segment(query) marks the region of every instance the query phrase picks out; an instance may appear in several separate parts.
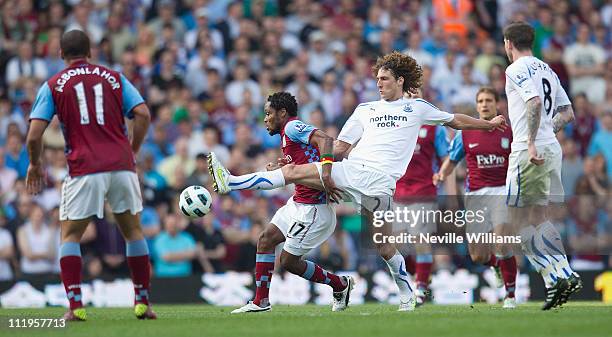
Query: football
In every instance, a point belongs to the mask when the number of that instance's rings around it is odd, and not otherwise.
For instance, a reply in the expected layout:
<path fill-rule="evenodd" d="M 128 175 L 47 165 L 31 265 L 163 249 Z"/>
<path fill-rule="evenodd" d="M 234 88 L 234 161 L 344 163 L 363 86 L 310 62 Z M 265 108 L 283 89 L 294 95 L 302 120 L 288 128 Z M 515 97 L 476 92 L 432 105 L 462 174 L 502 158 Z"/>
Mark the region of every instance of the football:
<path fill-rule="evenodd" d="M 210 212 L 212 201 L 212 197 L 208 190 L 201 186 L 197 186 L 193 185 L 186 188 L 181 192 L 179 202 L 179 208 L 184 215 L 191 218 L 198 218 L 204 216 Z"/>

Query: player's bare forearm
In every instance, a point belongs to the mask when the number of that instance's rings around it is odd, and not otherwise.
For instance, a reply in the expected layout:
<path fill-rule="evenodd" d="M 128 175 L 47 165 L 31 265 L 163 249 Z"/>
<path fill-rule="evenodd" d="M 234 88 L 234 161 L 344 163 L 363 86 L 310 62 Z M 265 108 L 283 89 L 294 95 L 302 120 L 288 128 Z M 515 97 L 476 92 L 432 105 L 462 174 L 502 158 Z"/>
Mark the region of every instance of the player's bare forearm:
<path fill-rule="evenodd" d="M 505 119 L 500 115 L 495 117 L 490 121 L 482 119 L 478 119 L 462 114 L 454 114 L 454 117 L 452 121 L 446 124 L 446 125 L 459 130 L 468 130 L 472 129 L 485 130 L 493 130 L 499 128 L 505 128 Z"/>
<path fill-rule="evenodd" d="M 312 135 L 310 141 L 311 144 L 318 148 L 321 155 L 328 154 L 333 154 L 334 143 L 334 139 L 326 134 L 320 130 L 316 130 Z M 323 165 L 322 172 L 324 176 L 331 176 L 331 165 Z"/>
<path fill-rule="evenodd" d="M 43 146 L 42 138 L 43 134 L 49 123 L 47 121 L 39 119 L 32 119 L 30 123 L 30 127 L 27 136 L 26 145 L 29 157 L 30 163 L 33 165 L 40 165 L 41 161 L 41 157 Z"/>
<path fill-rule="evenodd" d="M 440 175 L 445 178 L 449 176 L 452 173 L 456 166 L 456 162 L 451 161 L 449 157 L 446 157 L 438 173 Z"/>
<path fill-rule="evenodd" d="M 133 152 L 137 154 L 141 146 L 144 141 L 146 135 L 150 124 L 151 119 L 150 114 L 148 107 L 144 104 L 140 104 L 132 110 L 134 114 L 133 131 L 132 144 L 131 142 Z"/>
<path fill-rule="evenodd" d="M 540 123 L 542 103 L 540 97 L 533 97 L 526 102 L 527 125 L 528 127 L 528 143 L 535 143 L 536 138 Z"/>
<path fill-rule="evenodd" d="M 571 105 L 566 105 L 555 108 L 555 114 L 552 120 L 554 133 L 556 133 L 562 129 L 568 124 L 574 121 L 575 119 L 574 113 L 573 109 Z"/>

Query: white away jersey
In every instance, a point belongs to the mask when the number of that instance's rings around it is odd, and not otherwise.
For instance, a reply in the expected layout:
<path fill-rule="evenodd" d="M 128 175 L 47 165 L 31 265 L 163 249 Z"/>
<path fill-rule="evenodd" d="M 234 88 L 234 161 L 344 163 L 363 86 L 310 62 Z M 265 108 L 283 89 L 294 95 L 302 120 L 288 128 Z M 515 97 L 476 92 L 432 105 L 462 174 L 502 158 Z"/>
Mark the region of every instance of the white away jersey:
<path fill-rule="evenodd" d="M 410 99 L 402 98 L 391 103 L 384 100 L 375 101 L 359 104 L 340 132 L 338 140 L 351 144 L 359 142 L 349 155 L 348 159 L 383 172 L 393 177 L 396 181 L 404 175 L 414 152 L 420 129 L 423 124 L 433 125 L 451 122 L 455 118 L 452 114 L 442 111 L 423 99 Z"/>
<path fill-rule="evenodd" d="M 533 97 L 539 96 L 542 102 L 542 107 L 539 128 L 536 138 L 536 145 L 550 144 L 557 141 L 553 129 L 552 120 L 554 111 L 557 107 L 571 104 L 566 92 L 562 87 L 556 74 L 546 63 L 533 56 L 525 56 L 519 58 L 506 69 L 506 82 L 505 89 L 508 101 L 508 112 L 513 134 L 512 151 L 527 150 L 528 130 L 526 102 Z"/>

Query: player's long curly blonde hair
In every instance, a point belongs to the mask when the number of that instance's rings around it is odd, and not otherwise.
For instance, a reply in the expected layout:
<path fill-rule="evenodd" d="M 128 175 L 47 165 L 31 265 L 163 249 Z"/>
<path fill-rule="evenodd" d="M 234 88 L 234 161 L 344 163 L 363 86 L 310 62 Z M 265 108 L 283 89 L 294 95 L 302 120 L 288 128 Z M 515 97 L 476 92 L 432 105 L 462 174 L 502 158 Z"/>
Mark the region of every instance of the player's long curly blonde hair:
<path fill-rule="evenodd" d="M 397 51 L 392 51 L 394 52 L 385 55 L 378 58 L 375 65 L 372 68 L 373 75 L 376 77 L 380 69 L 388 70 L 393 74 L 396 79 L 400 77 L 404 77 L 403 91 L 413 93 L 422 86 L 422 80 L 423 74 L 422 69 L 418 64 L 415 59 L 410 56 L 401 53 Z"/>

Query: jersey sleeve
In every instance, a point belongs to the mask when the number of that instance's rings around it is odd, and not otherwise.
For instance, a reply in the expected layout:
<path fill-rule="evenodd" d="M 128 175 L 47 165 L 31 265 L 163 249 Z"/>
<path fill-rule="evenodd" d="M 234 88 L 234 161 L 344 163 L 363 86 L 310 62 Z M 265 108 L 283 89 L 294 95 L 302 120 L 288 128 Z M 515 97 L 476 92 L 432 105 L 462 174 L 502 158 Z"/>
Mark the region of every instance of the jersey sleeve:
<path fill-rule="evenodd" d="M 465 152 L 463 144 L 463 139 L 461 131 L 458 131 L 453 139 L 450 144 L 449 155 L 450 160 L 454 162 L 458 162 L 462 160 L 465 156 Z"/>
<path fill-rule="evenodd" d="M 454 115 L 444 111 L 442 111 L 432 104 L 427 101 L 420 99 L 416 99 L 414 103 L 416 110 L 423 119 L 424 124 L 431 125 L 438 125 L 448 123 L 454 119 Z"/>
<path fill-rule="evenodd" d="M 131 119 L 134 117 L 132 112 L 133 108 L 140 104 L 144 103 L 144 99 L 130 81 L 121 73 L 122 91 L 122 98 L 123 96 L 122 109 L 123 115 Z"/>
<path fill-rule="evenodd" d="M 316 128 L 311 125 L 302 122 L 298 120 L 294 120 L 289 122 L 285 126 L 285 135 L 291 139 L 292 141 L 301 143 L 305 144 L 309 144 L 310 137 L 315 130 L 316 132 Z"/>
<path fill-rule="evenodd" d="M 571 105 L 571 102 L 566 92 L 562 86 L 561 87 L 560 81 L 557 75 L 555 73 L 555 75 L 557 82 L 557 87 L 555 100 L 555 104 L 556 104 L 555 108 L 568 105 Z"/>
<path fill-rule="evenodd" d="M 449 152 L 449 142 L 447 136 L 447 132 L 444 126 L 436 126 L 436 132 L 434 142 L 434 147 L 438 158 L 443 158 L 447 156 Z"/>
<path fill-rule="evenodd" d="M 38 92 L 30 114 L 30 119 L 40 119 L 48 121 L 51 121 L 55 113 L 55 107 L 51 91 L 46 81 L 40 88 Z"/>
<path fill-rule="evenodd" d="M 516 66 L 509 66 L 506 71 L 506 75 L 511 85 L 517 91 L 524 102 L 526 102 L 530 99 L 539 95 L 539 93 L 535 85 L 530 72 L 528 68 L 522 69 Z"/>
<path fill-rule="evenodd" d="M 359 118 L 360 110 L 358 105 L 358 107 L 349 118 L 342 128 L 337 138 L 339 140 L 347 143 L 352 145 L 356 143 L 361 137 L 364 131 L 363 125 L 361 123 Z"/>

